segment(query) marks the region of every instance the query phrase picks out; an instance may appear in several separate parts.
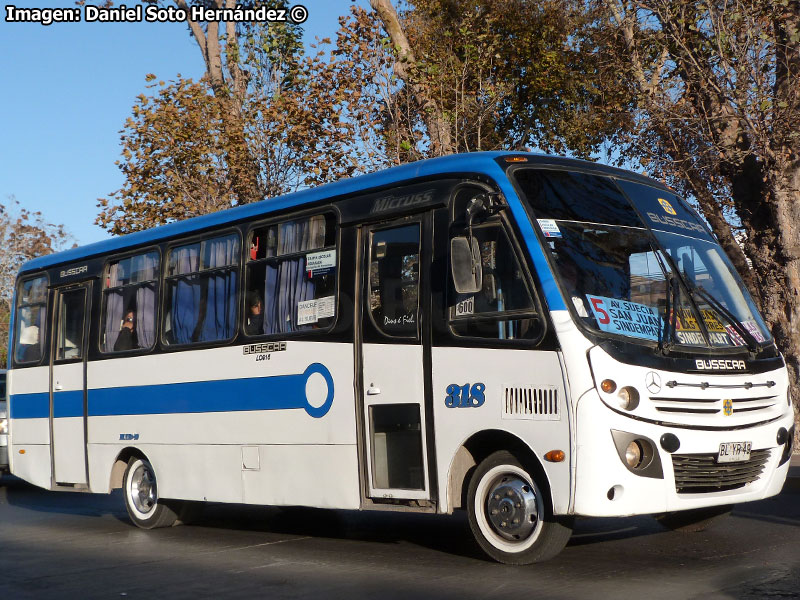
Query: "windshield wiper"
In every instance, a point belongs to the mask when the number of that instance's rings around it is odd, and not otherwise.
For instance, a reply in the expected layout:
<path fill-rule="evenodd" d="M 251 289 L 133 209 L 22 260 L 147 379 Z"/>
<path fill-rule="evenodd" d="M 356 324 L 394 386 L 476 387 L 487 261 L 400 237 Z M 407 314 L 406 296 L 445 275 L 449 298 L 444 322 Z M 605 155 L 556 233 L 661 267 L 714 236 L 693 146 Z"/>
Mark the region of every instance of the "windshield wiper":
<path fill-rule="evenodd" d="M 689 287 L 691 291 L 696 293 L 715 310 L 723 315 L 730 323 L 745 342 L 749 352 L 755 353 L 758 346 L 758 342 L 752 334 L 744 327 L 743 323 L 718 300 L 711 295 L 702 285 L 698 285 L 690 282 Z"/>
<path fill-rule="evenodd" d="M 665 302 L 665 320 L 661 338 L 658 343 L 658 347 L 661 352 L 665 354 L 669 353 L 671 347 L 675 329 L 677 298 L 674 274 L 666 265 L 663 258 L 658 250 L 653 252 L 665 275 L 665 280 L 668 287 Z"/>

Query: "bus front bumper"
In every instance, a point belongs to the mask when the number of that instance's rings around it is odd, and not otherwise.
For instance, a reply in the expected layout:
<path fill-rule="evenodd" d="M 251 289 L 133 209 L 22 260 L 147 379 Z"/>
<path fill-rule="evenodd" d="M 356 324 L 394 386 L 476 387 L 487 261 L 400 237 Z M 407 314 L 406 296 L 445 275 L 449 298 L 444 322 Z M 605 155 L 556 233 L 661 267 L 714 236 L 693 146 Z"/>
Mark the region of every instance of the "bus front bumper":
<path fill-rule="evenodd" d="M 579 401 L 577 415 L 579 445 L 576 449 L 576 473 L 573 512 L 578 515 L 593 516 L 623 516 L 668 512 L 758 500 L 779 494 L 787 475 L 790 460 L 780 464 L 786 447 L 777 443 L 778 431 L 782 428 L 789 431 L 793 424 L 793 416 L 790 410 L 778 420 L 752 427 L 730 430 L 705 430 L 666 426 L 634 419 L 615 412 L 603 404 L 595 392 L 589 392 Z M 650 468 L 638 472 L 630 470 L 624 461 L 626 445 L 633 439 L 650 441 L 654 451 Z M 751 460 L 732 463 L 719 463 L 718 458 L 721 443 L 751 442 Z M 673 434 L 679 443 L 679 448 L 670 453 L 661 446 L 664 434 Z"/>

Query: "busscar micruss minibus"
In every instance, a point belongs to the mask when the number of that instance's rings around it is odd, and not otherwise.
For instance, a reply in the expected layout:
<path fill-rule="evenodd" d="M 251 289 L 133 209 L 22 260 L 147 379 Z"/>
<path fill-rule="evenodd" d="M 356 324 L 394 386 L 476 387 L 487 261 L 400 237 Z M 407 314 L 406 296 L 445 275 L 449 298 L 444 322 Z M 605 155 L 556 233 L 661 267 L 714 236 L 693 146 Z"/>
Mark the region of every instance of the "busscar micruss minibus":
<path fill-rule="evenodd" d="M 777 495 L 787 474 L 795 426 L 785 364 L 740 278 L 703 220 L 669 188 L 642 175 L 587 162 L 533 154 L 500 152 L 457 155 L 423 161 L 37 258 L 24 265 L 17 278 L 9 363 L 10 468 L 15 475 L 42 488 L 105 493 L 120 487 L 132 522 L 146 529 L 174 524 L 198 501 L 438 513 L 467 509 L 470 528 L 485 553 L 501 562 L 523 564 L 551 558 L 566 546 L 575 516 L 657 515 L 667 527 L 688 526 L 729 510 L 731 505 Z"/>

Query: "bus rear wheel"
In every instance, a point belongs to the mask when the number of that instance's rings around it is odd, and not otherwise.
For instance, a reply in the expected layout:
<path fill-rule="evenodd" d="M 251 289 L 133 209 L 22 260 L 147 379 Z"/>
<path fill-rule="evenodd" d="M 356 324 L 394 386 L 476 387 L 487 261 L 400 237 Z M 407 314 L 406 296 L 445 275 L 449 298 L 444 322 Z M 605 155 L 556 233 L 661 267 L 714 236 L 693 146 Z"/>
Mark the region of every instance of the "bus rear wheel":
<path fill-rule="evenodd" d="M 564 548 L 571 534 L 571 522 L 554 518 L 545 497 L 535 479 L 512 454 L 506 451 L 500 451 L 492 454 L 480 463 L 471 478 L 468 490 L 468 512 L 470 527 L 476 540 L 484 552 L 501 563 L 520 565 L 544 561 L 555 556 Z"/>
<path fill-rule="evenodd" d="M 158 498 L 157 482 L 155 472 L 149 461 L 143 458 L 132 457 L 129 462 L 124 475 L 124 482 L 123 486 L 126 509 L 130 518 L 134 524 L 143 529 L 149 529 L 172 526 L 177 522 L 178 517 L 175 511 Z"/>

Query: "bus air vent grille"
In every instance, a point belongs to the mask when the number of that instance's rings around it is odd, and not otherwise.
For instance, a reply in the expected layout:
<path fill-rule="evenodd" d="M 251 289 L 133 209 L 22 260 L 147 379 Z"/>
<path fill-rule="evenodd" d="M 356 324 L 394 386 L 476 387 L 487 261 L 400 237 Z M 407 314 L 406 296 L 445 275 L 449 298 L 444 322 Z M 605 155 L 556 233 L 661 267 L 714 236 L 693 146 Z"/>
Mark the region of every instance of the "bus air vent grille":
<path fill-rule="evenodd" d="M 560 419 L 557 388 L 553 386 L 511 385 L 504 385 L 503 390 L 502 407 L 503 411 L 502 418 L 507 419 L 540 420 L 551 421 Z"/>
<path fill-rule="evenodd" d="M 756 481 L 762 473 L 770 455 L 770 449 L 760 449 L 751 451 L 750 459 L 746 461 L 727 463 L 717 463 L 717 454 L 696 454 L 676 455 L 672 456 L 676 490 L 680 494 L 707 493 L 731 490 L 743 487 Z"/>

